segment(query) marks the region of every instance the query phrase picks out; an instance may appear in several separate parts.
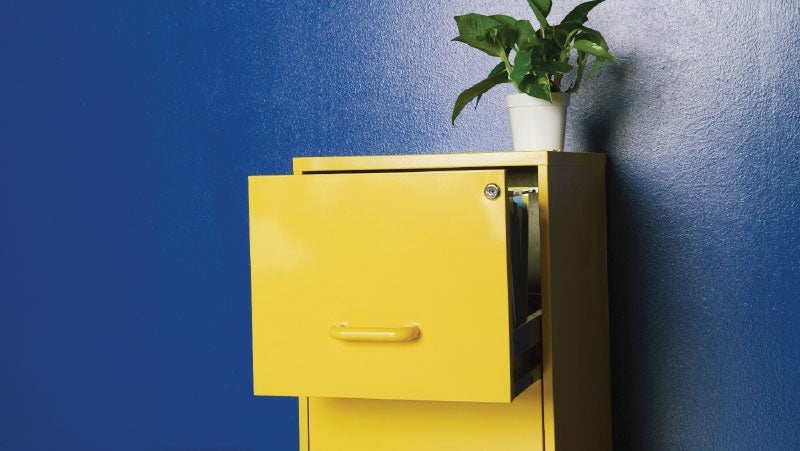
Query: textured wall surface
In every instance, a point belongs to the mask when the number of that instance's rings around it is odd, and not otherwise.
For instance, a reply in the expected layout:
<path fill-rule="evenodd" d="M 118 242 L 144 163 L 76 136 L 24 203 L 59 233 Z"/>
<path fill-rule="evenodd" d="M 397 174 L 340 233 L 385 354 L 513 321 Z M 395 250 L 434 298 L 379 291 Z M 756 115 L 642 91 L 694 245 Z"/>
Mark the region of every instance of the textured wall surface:
<path fill-rule="evenodd" d="M 450 40 L 455 34 L 452 16 L 470 11 L 530 17 L 524 1 L 502 6 L 488 1 L 247 1 L 27 2 L 8 0 L 0 3 L 0 399 L 0 450 L 77 450 L 296 449 L 296 407 L 293 399 L 254 398 L 251 389 L 246 175 L 289 172 L 292 155 L 415 153 L 508 149 L 512 146 L 501 91 L 487 95 L 477 110 L 466 109 L 453 129 L 448 118 L 457 93 L 489 72 L 493 60 Z M 792 36 L 800 24 L 800 8 L 795 1 L 609 0 L 591 15 L 590 25 L 604 32 L 620 62 L 587 81 L 570 105 L 568 148 L 607 153 L 614 420 L 618 449 L 800 449 L 800 204 L 800 63 Z M 559 19 L 575 2 L 560 2 L 552 14 Z"/>

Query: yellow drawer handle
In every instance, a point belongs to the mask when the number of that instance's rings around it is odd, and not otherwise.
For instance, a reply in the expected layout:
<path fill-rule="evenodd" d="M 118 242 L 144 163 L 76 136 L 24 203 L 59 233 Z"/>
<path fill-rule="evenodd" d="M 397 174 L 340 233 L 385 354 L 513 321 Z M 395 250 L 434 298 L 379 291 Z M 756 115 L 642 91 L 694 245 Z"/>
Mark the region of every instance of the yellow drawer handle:
<path fill-rule="evenodd" d="M 405 327 L 389 328 L 369 327 L 353 327 L 346 324 L 337 324 L 329 328 L 329 333 L 332 338 L 343 341 L 366 342 L 403 342 L 414 341 L 419 337 L 420 333 L 419 327 L 416 325 Z"/>

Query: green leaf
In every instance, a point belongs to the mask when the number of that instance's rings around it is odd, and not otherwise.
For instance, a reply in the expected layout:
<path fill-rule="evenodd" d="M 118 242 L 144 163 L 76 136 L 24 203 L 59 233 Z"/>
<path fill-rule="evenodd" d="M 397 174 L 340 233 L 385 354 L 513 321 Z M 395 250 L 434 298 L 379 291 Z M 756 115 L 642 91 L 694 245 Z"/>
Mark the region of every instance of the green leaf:
<path fill-rule="evenodd" d="M 542 30 L 548 29 L 548 24 L 546 18 L 549 13 L 551 2 L 550 0 L 528 0 L 529 5 L 533 11 L 535 16 L 540 24 Z M 546 6 L 546 8 L 542 7 Z"/>
<path fill-rule="evenodd" d="M 565 17 L 562 21 L 562 23 L 571 22 L 577 22 L 581 24 L 585 23 L 588 19 L 588 13 L 595 7 L 605 0 L 595 0 L 579 4 L 569 13 Z"/>
<path fill-rule="evenodd" d="M 461 42 L 478 49 L 492 56 L 499 56 L 501 49 L 499 45 L 495 43 L 475 40 L 459 36 L 453 39 L 453 41 Z"/>
<path fill-rule="evenodd" d="M 561 21 L 563 22 L 553 28 L 558 28 L 562 30 L 567 33 L 570 33 L 574 31 L 579 28 L 582 24 L 581 22 L 573 21 Z"/>
<path fill-rule="evenodd" d="M 552 35 L 553 39 L 559 47 L 563 48 L 567 38 L 569 32 L 563 29 L 558 26 L 554 26 L 552 29 Z"/>
<path fill-rule="evenodd" d="M 561 48 L 568 48 L 573 39 L 581 31 L 581 24 L 577 22 L 565 22 L 567 23 L 562 23 L 553 27 L 554 37 L 556 38 L 557 42 Z"/>
<path fill-rule="evenodd" d="M 495 75 L 490 75 L 487 79 L 483 80 L 462 92 L 458 97 L 454 106 L 451 121 L 452 125 L 454 125 L 455 120 L 466 105 L 471 101 L 476 98 L 480 99 L 483 94 L 495 86 L 503 83 L 508 82 L 508 73 L 503 69 L 496 73 L 497 67 L 492 71 Z"/>
<path fill-rule="evenodd" d="M 512 28 L 516 25 L 517 19 L 514 18 L 510 16 L 504 15 L 491 15 L 489 17 L 495 20 L 508 27 L 512 27 Z"/>
<path fill-rule="evenodd" d="M 531 52 L 524 50 L 519 50 L 516 54 L 512 71 L 509 77 L 518 87 L 523 79 L 530 71 L 532 67 L 531 56 Z"/>
<path fill-rule="evenodd" d="M 542 53 L 543 57 L 540 61 L 550 61 L 560 59 L 560 56 L 563 50 L 557 43 L 553 38 L 543 40 L 542 47 Z"/>
<path fill-rule="evenodd" d="M 581 30 L 578 36 L 579 38 L 588 40 L 600 46 L 607 52 L 610 57 L 595 55 L 595 60 L 589 73 L 589 76 L 594 75 L 604 63 L 609 61 L 616 62 L 616 60 L 608 51 L 608 45 L 600 32 L 584 26 L 581 26 Z"/>
<path fill-rule="evenodd" d="M 572 87 L 566 91 L 570 93 L 575 91 L 579 88 L 582 78 L 588 59 L 589 54 L 582 51 L 578 51 L 578 55 L 577 59 L 578 65 L 577 73 L 575 81 Z"/>
<path fill-rule="evenodd" d="M 566 62 L 559 62 L 550 62 L 541 64 L 535 67 L 537 73 L 543 73 L 554 74 L 558 73 L 565 74 L 573 70 L 573 66 Z"/>
<path fill-rule="evenodd" d="M 601 46 L 606 50 L 610 49 L 609 48 L 605 40 L 599 31 L 584 26 L 580 26 L 580 29 L 577 37 L 583 39 L 587 39 Z"/>
<path fill-rule="evenodd" d="M 498 39 L 508 53 L 514 47 L 518 40 L 519 32 L 517 25 L 517 19 L 504 15 L 493 15 L 489 17 L 501 23 L 502 25 L 498 31 Z"/>
<path fill-rule="evenodd" d="M 495 66 L 490 73 L 487 78 L 492 78 L 502 72 L 506 70 L 504 62 L 501 62 Z"/>
<path fill-rule="evenodd" d="M 551 9 L 552 4 L 552 0 L 528 0 L 529 5 L 533 8 L 537 9 L 546 17 L 548 16 Z"/>
<path fill-rule="evenodd" d="M 526 20 L 518 20 L 515 25 L 518 35 L 517 39 L 518 47 L 523 50 L 527 50 L 536 47 L 542 47 L 542 40 L 536 34 L 530 21 Z"/>
<path fill-rule="evenodd" d="M 502 73 L 504 77 L 509 78 L 506 71 L 505 62 L 501 62 L 496 66 L 495 66 L 486 79 L 491 79 L 497 76 Z M 485 92 L 479 94 L 475 99 L 475 106 L 476 108 L 482 96 Z"/>
<path fill-rule="evenodd" d="M 502 23 L 490 17 L 477 14 L 468 14 L 454 17 L 460 34 L 452 40 L 464 43 L 480 50 L 492 56 L 499 56 L 504 50 L 504 46 L 498 43 L 496 39 L 490 37 L 491 30 L 495 30 L 494 34 L 496 38 L 497 30 L 502 27 Z"/>
<path fill-rule="evenodd" d="M 507 54 L 513 49 L 517 41 L 518 32 L 517 31 L 514 22 L 510 25 L 503 24 L 499 27 L 490 29 L 488 35 L 490 40 L 498 44 L 504 48 Z"/>
<path fill-rule="evenodd" d="M 589 73 L 589 76 L 593 76 L 607 60 L 599 58 L 596 58 L 591 69 Z"/>
<path fill-rule="evenodd" d="M 522 81 L 519 87 L 520 91 L 533 97 L 538 98 L 552 102 L 549 77 L 545 74 L 534 75 L 528 74 Z"/>
<path fill-rule="evenodd" d="M 611 61 L 616 62 L 616 59 L 605 49 L 600 45 L 585 39 L 577 39 L 573 45 L 575 49 L 591 54 L 598 58 L 605 59 Z"/>

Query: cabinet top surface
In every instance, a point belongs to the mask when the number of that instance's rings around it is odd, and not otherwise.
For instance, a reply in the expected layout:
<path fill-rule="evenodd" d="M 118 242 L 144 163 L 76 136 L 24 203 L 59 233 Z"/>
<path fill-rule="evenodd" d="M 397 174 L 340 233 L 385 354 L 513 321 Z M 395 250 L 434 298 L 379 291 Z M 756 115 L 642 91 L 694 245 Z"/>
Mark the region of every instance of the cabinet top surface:
<path fill-rule="evenodd" d="M 605 155 L 597 153 L 577 152 L 529 151 L 514 151 L 512 152 L 488 152 L 414 155 L 351 156 L 331 157 L 297 157 L 292 160 L 295 174 L 309 173 L 353 171 L 379 171 L 478 168 L 497 168 L 521 166 L 582 166 L 586 165 L 601 166 L 605 164 Z"/>

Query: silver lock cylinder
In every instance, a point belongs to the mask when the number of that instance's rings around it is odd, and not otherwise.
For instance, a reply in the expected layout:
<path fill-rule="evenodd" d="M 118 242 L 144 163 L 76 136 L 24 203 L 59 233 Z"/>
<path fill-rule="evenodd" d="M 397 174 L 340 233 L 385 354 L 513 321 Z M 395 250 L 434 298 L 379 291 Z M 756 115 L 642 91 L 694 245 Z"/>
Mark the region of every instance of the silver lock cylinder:
<path fill-rule="evenodd" d="M 501 191 L 498 185 L 497 185 L 493 183 L 489 183 L 484 189 L 484 194 L 488 199 L 493 200 L 497 199 L 499 196 Z"/>

